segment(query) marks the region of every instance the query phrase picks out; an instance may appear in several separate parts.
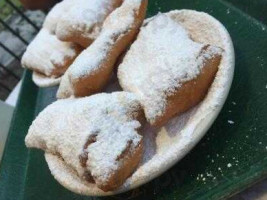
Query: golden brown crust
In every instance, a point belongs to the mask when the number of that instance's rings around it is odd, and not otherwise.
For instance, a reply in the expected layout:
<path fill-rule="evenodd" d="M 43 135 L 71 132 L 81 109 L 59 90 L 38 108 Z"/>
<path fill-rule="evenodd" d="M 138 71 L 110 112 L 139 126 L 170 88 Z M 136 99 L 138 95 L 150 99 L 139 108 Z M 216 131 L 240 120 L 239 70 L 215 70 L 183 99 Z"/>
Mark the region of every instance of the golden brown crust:
<path fill-rule="evenodd" d="M 219 65 L 221 60 L 221 55 L 214 55 L 213 57 L 204 61 L 204 65 L 201 72 L 198 77 L 192 80 L 186 82 L 179 88 L 170 96 L 168 96 L 166 109 L 164 115 L 160 116 L 156 120 L 153 124 L 153 126 L 161 126 L 168 122 L 171 118 L 188 110 L 196 105 L 203 100 L 207 93 L 213 81 L 218 70 Z M 207 46 L 202 50 L 206 51 L 204 50 L 209 47 Z"/>
<path fill-rule="evenodd" d="M 73 30 L 72 32 L 67 35 L 65 35 L 63 36 L 58 34 L 57 37 L 62 41 L 69 42 L 73 42 L 78 44 L 85 48 L 91 45 L 91 44 L 94 40 L 94 39 L 83 36 L 83 32 L 81 32 L 77 30 Z M 97 28 L 95 27 L 98 25 L 93 26 L 96 28 L 91 28 L 93 29 Z M 93 30 L 92 31 L 93 33 Z"/>
<path fill-rule="evenodd" d="M 85 76 L 79 79 L 71 79 L 72 84 L 73 82 L 74 94 L 77 98 L 78 97 L 88 96 L 101 91 L 108 82 L 109 78 L 111 75 L 116 62 L 118 58 L 121 54 L 128 46 L 134 39 L 137 34 L 146 14 L 147 0 L 143 0 L 139 10 L 136 13 L 134 22 L 131 29 L 127 32 L 122 35 L 118 35 L 114 36 L 114 44 L 111 48 L 107 54 L 107 58 L 99 65 L 99 70 L 89 76 Z"/>
<path fill-rule="evenodd" d="M 133 172 L 137 167 L 142 157 L 143 153 L 143 139 L 138 146 L 133 150 L 130 151 L 130 146 L 125 150 L 122 157 L 120 158 L 121 162 L 121 166 L 117 171 L 113 173 L 108 182 L 107 182 L 97 186 L 105 192 L 114 190 L 120 187 L 125 181 Z"/>

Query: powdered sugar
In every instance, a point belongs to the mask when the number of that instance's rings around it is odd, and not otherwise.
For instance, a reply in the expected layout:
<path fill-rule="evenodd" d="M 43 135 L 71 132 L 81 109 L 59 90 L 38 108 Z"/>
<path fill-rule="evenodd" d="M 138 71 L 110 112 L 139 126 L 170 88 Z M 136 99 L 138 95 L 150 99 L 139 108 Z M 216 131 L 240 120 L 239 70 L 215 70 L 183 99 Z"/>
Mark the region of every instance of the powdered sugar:
<path fill-rule="evenodd" d="M 131 28 L 133 24 L 135 19 L 135 15 L 136 15 L 140 14 L 138 13 L 140 9 L 141 4 L 146 0 L 124 0 L 124 1 L 120 8 L 115 9 L 110 15 L 104 22 L 103 27 L 103 32 L 113 32 L 114 35 L 116 35 L 124 32 Z"/>
<path fill-rule="evenodd" d="M 69 69 L 69 75 L 74 79 L 78 79 L 89 74 L 93 74 L 95 72 L 100 69 L 101 65 L 100 65 L 106 58 L 109 51 L 114 43 L 113 39 L 110 37 L 113 35 L 101 34 L 94 43 L 80 54 L 76 59 Z"/>
<path fill-rule="evenodd" d="M 69 65 L 72 61 L 80 52 L 79 48 L 76 44 L 68 42 L 63 42 L 57 39 L 55 32 L 57 27 L 58 21 L 61 16 L 65 16 L 67 11 L 68 11 L 73 3 L 77 3 L 76 0 L 65 0 L 55 5 L 52 9 L 48 14 L 43 25 L 43 27 L 32 42 L 31 42 L 23 56 L 21 65 L 34 71 L 33 80 L 38 86 L 42 87 L 46 87 L 55 85 L 59 84 L 60 80 L 60 76 L 65 72 Z"/>
<path fill-rule="evenodd" d="M 74 49 L 70 46 L 67 47 L 69 48 L 59 48 L 58 51 L 54 51 L 52 54 L 50 58 L 51 62 L 55 65 L 59 65 L 60 66 L 64 65 L 65 61 L 65 58 L 72 58 L 76 56 L 76 53 Z M 68 44 L 69 43 L 64 43 L 63 42 L 64 46 Z"/>
<path fill-rule="evenodd" d="M 94 40 L 98 35 L 101 29 L 102 24 L 106 17 L 120 4 L 121 0 L 89 0 L 91 1 L 85 0 L 71 0 L 71 5 L 66 14 L 61 15 L 58 21 L 56 32 L 56 34 L 59 38 L 63 38 L 67 35 L 72 34 L 70 35 L 81 34 L 83 37 Z M 68 1 L 65 3 L 69 3 Z"/>
<path fill-rule="evenodd" d="M 126 92 L 117 92 L 110 94 L 98 94 L 90 97 L 79 99 L 74 99 L 60 100 L 47 107 L 37 118 L 33 123 L 25 140 L 28 147 L 41 148 L 47 152 L 61 156 L 64 160 L 64 162 L 78 173 L 79 177 L 83 177 L 86 170 L 89 170 L 96 179 L 96 183 L 102 183 L 106 181 L 112 173 L 120 166 L 120 161 L 116 158 L 126 149 L 128 142 L 131 142 L 133 149 L 139 145 L 143 137 L 137 133 L 137 129 L 142 125 L 135 119 L 136 115 L 140 110 L 140 104 L 134 95 Z M 85 151 L 89 154 L 86 168 L 82 167 L 79 158 Z M 84 147 L 89 137 L 95 135 L 97 141 L 91 144 L 84 150 Z"/>
<path fill-rule="evenodd" d="M 69 70 L 70 72 L 70 76 L 74 79 L 79 79 L 79 78 L 87 75 L 92 74 L 98 70 L 100 70 L 101 64 L 107 57 L 107 55 L 114 44 L 114 38 L 119 37 L 125 32 L 130 30 L 135 20 L 134 15 L 139 8 L 143 0 L 125 0 L 122 5 L 110 14 L 105 21 L 101 33 L 94 43 L 80 54 L 79 56 L 71 66 Z"/>
<path fill-rule="evenodd" d="M 77 2 L 77 0 L 63 0 L 63 1 L 55 5 L 50 11 L 46 17 L 45 21 L 44 22 L 43 27 L 50 31 L 51 34 L 55 34 L 55 33 L 57 26 L 59 18 L 65 15 L 75 2 L 76 4 Z"/>
<path fill-rule="evenodd" d="M 220 65 L 219 70 L 206 98 L 197 106 L 193 109 L 173 119 L 165 126 L 160 129 L 152 129 L 148 127 L 144 131 L 144 136 L 145 152 L 144 159 L 136 171 L 125 183 L 119 190 L 107 193 L 100 190 L 93 184 L 89 184 L 79 179 L 74 173 L 70 172 L 68 167 L 62 164 L 62 161 L 56 156 L 47 154 L 46 157 L 49 167 L 52 173 L 59 182 L 72 191 L 77 192 L 81 194 L 94 196 L 99 195 L 109 195 L 126 191 L 137 187 L 151 180 L 161 174 L 172 166 L 191 150 L 204 135 L 220 111 L 224 103 L 231 85 L 234 68 L 234 52 L 232 42 L 228 33 L 221 23 L 207 14 L 190 10 L 182 10 L 178 11 L 173 11 L 166 14 L 176 21 L 182 24 L 182 26 L 188 30 L 191 36 L 196 42 L 207 43 L 221 47 L 224 51 Z"/>
<path fill-rule="evenodd" d="M 65 59 L 73 59 L 77 54 L 75 50 L 75 46 L 71 43 L 67 42 L 63 42 L 57 39 L 56 36 L 51 34 L 46 28 L 42 28 L 35 38 L 30 44 L 27 49 L 22 58 L 22 65 L 26 68 L 32 69 L 45 75 L 51 77 L 53 72 L 56 68 L 55 64 L 57 64 L 57 67 L 65 67 L 64 65 Z"/>
<path fill-rule="evenodd" d="M 152 123 L 156 118 L 164 113 L 167 99 L 167 97 L 171 94 L 185 82 L 194 79 L 201 71 L 205 59 L 212 57 L 215 53 L 220 52 L 218 48 L 213 47 L 200 58 L 199 55 L 205 44 L 196 43 L 190 39 L 190 36 L 184 28 L 165 14 L 159 14 L 159 15 L 147 21 L 141 30 L 137 39 L 131 47 L 119 68 L 118 76 L 123 89 L 136 93 L 142 100 L 144 106 L 147 119 Z"/>
<path fill-rule="evenodd" d="M 57 97 L 58 99 L 62 99 L 70 97 L 73 97 L 74 95 L 74 90 L 69 78 L 69 72 L 68 69 L 62 77 L 62 79 L 59 86 L 57 93 Z"/>

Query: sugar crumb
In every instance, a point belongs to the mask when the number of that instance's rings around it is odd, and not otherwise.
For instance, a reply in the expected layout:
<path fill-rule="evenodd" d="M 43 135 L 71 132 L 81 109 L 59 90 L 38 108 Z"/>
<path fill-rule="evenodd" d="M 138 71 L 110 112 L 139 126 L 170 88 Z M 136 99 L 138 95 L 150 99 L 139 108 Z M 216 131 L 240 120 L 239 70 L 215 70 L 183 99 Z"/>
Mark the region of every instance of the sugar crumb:
<path fill-rule="evenodd" d="M 211 173 L 206 173 L 207 177 L 213 177 L 212 173 L 210 172 Z"/>
<path fill-rule="evenodd" d="M 230 124 L 234 124 L 234 121 L 230 120 L 228 120 L 229 125 Z"/>

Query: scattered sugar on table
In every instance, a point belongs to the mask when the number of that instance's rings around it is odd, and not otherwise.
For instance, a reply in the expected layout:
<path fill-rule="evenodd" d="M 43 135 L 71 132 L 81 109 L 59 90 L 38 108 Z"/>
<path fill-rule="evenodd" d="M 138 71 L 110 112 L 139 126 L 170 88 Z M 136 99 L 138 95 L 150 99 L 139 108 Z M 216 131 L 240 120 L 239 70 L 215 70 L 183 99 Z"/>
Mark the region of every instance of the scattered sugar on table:
<path fill-rule="evenodd" d="M 234 124 L 234 121 L 230 120 L 228 120 L 229 125 L 230 124 Z"/>

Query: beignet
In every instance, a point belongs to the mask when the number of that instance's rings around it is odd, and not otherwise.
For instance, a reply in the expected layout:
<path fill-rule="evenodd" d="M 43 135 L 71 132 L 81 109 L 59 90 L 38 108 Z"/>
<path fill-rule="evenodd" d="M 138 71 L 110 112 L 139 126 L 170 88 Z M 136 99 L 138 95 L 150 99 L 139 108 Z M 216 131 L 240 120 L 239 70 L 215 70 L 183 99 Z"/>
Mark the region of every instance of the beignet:
<path fill-rule="evenodd" d="M 222 49 L 208 44 L 203 44 L 195 42 L 190 38 L 190 34 L 177 22 L 173 20 L 165 14 L 159 14 L 145 22 L 136 40 L 131 46 L 118 70 L 118 76 L 120 84 L 125 91 L 133 92 L 140 98 L 145 111 L 146 118 L 152 125 L 159 126 L 165 124 L 170 118 L 191 108 L 201 101 L 205 96 L 215 76 L 219 66 L 222 53 Z"/>
<path fill-rule="evenodd" d="M 65 41 L 77 43 L 86 48 L 97 38 L 102 28 L 103 23 L 107 16 L 115 9 L 121 5 L 122 0 L 66 0 L 63 2 L 70 1 L 65 3 L 70 5 L 68 9 L 67 12 L 60 16 L 57 23 L 56 34 L 60 40 Z"/>
<path fill-rule="evenodd" d="M 40 113 L 31 126 L 25 140 L 27 147 L 34 148 L 38 148 L 58 156 L 64 161 L 65 165 L 71 168 L 81 179 L 95 184 L 104 191 L 108 191 L 116 189 L 131 175 L 136 168 L 142 156 L 143 146 L 143 136 L 138 133 L 144 121 L 144 115 L 140 103 L 133 94 L 124 92 L 115 92 L 117 93 L 107 94 L 103 93 L 80 99 L 72 99 L 60 100 L 47 107 L 44 111 Z"/>
<path fill-rule="evenodd" d="M 147 0 L 125 0 L 122 5 L 111 13 L 105 21 L 101 32 L 98 38 L 85 50 L 81 53 L 67 71 L 62 80 L 57 95 L 58 98 L 67 98 L 71 96 L 80 97 L 87 96 L 101 91 L 108 82 L 115 66 L 116 66 L 116 62 L 119 57 L 134 39 L 139 30 L 145 16 L 147 4 Z M 64 86 L 68 85 L 68 87 Z"/>

